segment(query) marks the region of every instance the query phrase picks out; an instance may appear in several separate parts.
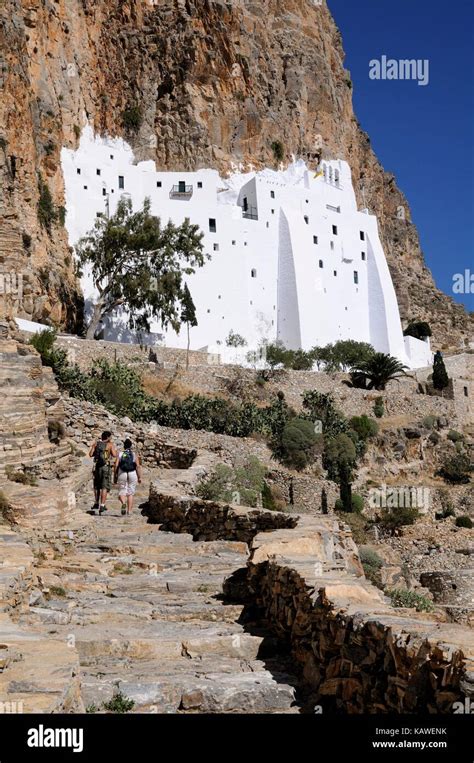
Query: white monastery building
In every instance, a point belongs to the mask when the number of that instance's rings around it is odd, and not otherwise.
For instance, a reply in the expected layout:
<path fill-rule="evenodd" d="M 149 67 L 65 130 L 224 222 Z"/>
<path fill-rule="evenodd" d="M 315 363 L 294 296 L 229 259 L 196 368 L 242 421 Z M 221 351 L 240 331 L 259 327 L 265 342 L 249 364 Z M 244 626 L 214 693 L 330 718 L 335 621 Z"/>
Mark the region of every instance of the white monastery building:
<path fill-rule="evenodd" d="M 225 345 L 231 331 L 244 337 L 247 343 L 239 358 L 267 341 L 281 340 L 288 349 L 308 349 L 346 338 L 371 343 L 377 351 L 392 354 L 412 368 L 427 366 L 433 361 L 429 343 L 403 336 L 397 299 L 378 232 L 377 219 L 366 210 L 358 211 L 349 166 L 345 161 L 324 161 L 316 174 L 302 160 L 293 162 L 287 169 L 232 174 L 223 180 L 216 170 L 204 169 L 194 172 L 158 172 L 153 161 L 135 163 L 132 149 L 121 139 L 99 138 L 86 126 L 77 150 L 62 149 L 62 163 L 66 192 L 66 225 L 72 246 L 93 227 L 97 214 L 113 214 L 121 196 L 128 193 L 136 211 L 149 196 L 153 214 L 180 225 L 187 217 L 204 231 L 204 251 L 212 257 L 194 275 L 185 277 L 196 307 L 198 326 L 191 329 L 191 349 L 204 349 L 220 355 L 224 363 L 236 359 L 236 350 Z M 188 340 L 185 325 L 179 335 L 155 323 L 148 341 L 164 341 L 167 346 L 185 348 Z M 126 315 L 108 320 L 103 338 L 129 342 L 132 336 L 126 325 Z M 94 300 L 94 288 L 89 274 L 82 281 L 86 304 Z"/>

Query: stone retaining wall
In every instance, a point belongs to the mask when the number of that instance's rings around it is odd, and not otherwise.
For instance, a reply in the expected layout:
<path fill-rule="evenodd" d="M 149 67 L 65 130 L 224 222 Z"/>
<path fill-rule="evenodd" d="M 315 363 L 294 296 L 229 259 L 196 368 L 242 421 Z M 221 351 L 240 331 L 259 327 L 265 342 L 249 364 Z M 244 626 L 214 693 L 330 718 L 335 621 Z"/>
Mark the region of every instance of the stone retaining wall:
<path fill-rule="evenodd" d="M 150 520 L 163 523 L 163 529 L 191 533 L 195 539 L 213 539 L 246 540 L 250 546 L 246 585 L 246 601 L 259 606 L 275 633 L 287 642 L 311 696 L 311 704 L 329 712 L 358 713 L 450 713 L 453 702 L 474 696 L 474 631 L 462 626 L 442 623 L 410 610 L 392 608 L 382 594 L 363 577 L 358 555 L 350 533 L 339 520 L 329 517 L 291 516 L 291 524 L 281 523 L 280 515 L 265 511 L 205 502 L 189 497 L 165 494 L 156 486 L 151 486 L 149 512 Z"/>
<path fill-rule="evenodd" d="M 297 518 L 283 513 L 241 507 L 203 500 L 194 496 L 183 496 L 178 493 L 162 492 L 160 486 L 152 483 L 150 487 L 150 498 L 149 505 L 144 512 L 152 523 L 158 523 L 164 531 L 192 534 L 194 541 L 211 541 L 220 539 L 224 528 L 225 539 L 249 543 L 259 532 L 283 528 L 296 527 Z"/>

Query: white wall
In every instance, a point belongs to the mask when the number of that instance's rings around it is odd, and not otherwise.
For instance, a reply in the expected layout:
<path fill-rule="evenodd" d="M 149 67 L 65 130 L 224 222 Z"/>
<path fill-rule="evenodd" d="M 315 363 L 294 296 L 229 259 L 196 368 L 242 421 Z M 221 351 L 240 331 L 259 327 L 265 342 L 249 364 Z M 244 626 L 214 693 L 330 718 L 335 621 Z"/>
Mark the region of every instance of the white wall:
<path fill-rule="evenodd" d="M 417 362 L 421 354 L 412 343 L 404 343 L 395 293 L 379 237 L 376 217 L 358 211 L 348 163 L 340 161 L 324 162 L 325 175 L 315 176 L 300 159 L 283 171 L 266 170 L 221 178 L 215 170 L 206 169 L 191 173 L 157 171 L 153 162 L 134 163 L 132 150 L 121 140 L 96 137 L 88 126 L 83 132 L 78 150 L 62 149 L 62 162 L 66 191 L 66 225 L 72 245 L 92 227 L 97 213 L 113 213 L 122 194 L 129 193 L 136 209 L 148 195 L 154 215 L 181 224 L 187 216 L 203 230 L 205 251 L 212 257 L 195 275 L 186 277 L 197 311 L 198 327 L 191 329 L 191 349 L 205 348 L 229 356 L 236 353 L 225 348 L 225 340 L 231 330 L 244 336 L 251 350 L 263 340 L 281 339 L 288 347 L 308 349 L 346 338 L 369 342 L 378 350 L 391 353 L 410 365 L 409 352 Z M 105 338 L 131 340 L 126 324 L 126 316 L 116 316 L 106 329 Z M 186 328 L 177 335 L 155 323 L 151 329 L 156 338 L 163 334 L 168 346 L 186 347 Z M 170 198 L 170 190 L 182 181 L 193 190 L 187 198 Z M 95 295 L 91 277 L 86 273 L 82 285 L 89 304 Z M 250 210 L 258 219 L 245 218 L 241 207 L 246 196 Z M 209 220 L 216 220 L 216 232 L 210 231 Z"/>

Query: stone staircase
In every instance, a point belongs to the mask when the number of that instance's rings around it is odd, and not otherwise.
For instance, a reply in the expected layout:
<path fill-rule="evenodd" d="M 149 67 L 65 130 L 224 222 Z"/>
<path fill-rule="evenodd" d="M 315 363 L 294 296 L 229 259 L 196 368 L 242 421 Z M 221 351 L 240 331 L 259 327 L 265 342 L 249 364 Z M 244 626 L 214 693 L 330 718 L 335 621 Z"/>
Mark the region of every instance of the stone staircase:
<path fill-rule="evenodd" d="M 79 662 L 77 652 L 64 641 L 46 633 L 37 632 L 16 622 L 11 614 L 23 611 L 33 580 L 33 566 L 34 558 L 30 548 L 19 535 L 0 523 L 1 566 L 0 571 L 0 713 L 19 712 L 34 713 L 77 712 L 84 711 L 79 689 Z"/>
<path fill-rule="evenodd" d="M 162 532 L 158 525 L 148 524 L 137 507 L 130 517 L 121 517 L 117 498 L 113 495 L 106 515 L 93 517 L 92 523 L 76 533 L 73 541 L 59 553 L 48 543 L 40 544 L 39 559 L 34 571 L 36 580 L 29 593 L 29 606 L 16 608 L 16 626 L 26 630 L 42 643 L 49 639 L 76 655 L 80 668 L 81 699 L 88 711 L 99 711 L 117 692 L 134 701 L 134 712 L 298 713 L 297 682 L 291 671 L 287 655 L 279 652 L 278 641 L 269 633 L 240 622 L 244 606 L 227 602 L 222 595 L 224 580 L 247 563 L 248 551 L 246 543 L 229 541 L 193 542 L 191 535 Z M 150 479 L 159 475 L 148 473 L 137 492 L 136 505 L 147 498 Z M 90 496 L 83 493 L 79 499 L 84 510 L 88 509 Z M 178 470 L 166 470 L 167 480 L 179 477 Z"/>

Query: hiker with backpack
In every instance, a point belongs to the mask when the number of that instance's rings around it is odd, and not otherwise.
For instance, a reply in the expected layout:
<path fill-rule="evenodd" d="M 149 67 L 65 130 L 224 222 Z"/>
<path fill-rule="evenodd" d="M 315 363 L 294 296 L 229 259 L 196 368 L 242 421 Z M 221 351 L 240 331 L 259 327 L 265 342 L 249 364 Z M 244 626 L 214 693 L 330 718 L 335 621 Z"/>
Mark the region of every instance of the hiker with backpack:
<path fill-rule="evenodd" d="M 117 451 L 112 441 L 112 433 L 109 431 L 104 431 L 100 439 L 93 442 L 89 451 L 89 457 L 94 457 L 93 478 L 93 482 L 95 501 L 92 511 L 93 514 L 98 509 L 100 515 L 106 511 L 106 502 L 108 493 L 111 489 L 112 485 L 112 465 L 117 456 Z"/>
<path fill-rule="evenodd" d="M 121 514 L 123 515 L 131 513 L 133 505 L 133 497 L 138 483 L 141 483 L 141 464 L 139 455 L 132 450 L 132 441 L 127 438 L 124 442 L 124 449 L 118 453 L 115 464 L 115 474 L 114 481 L 118 483 L 119 491 L 119 499 L 121 506 Z"/>

